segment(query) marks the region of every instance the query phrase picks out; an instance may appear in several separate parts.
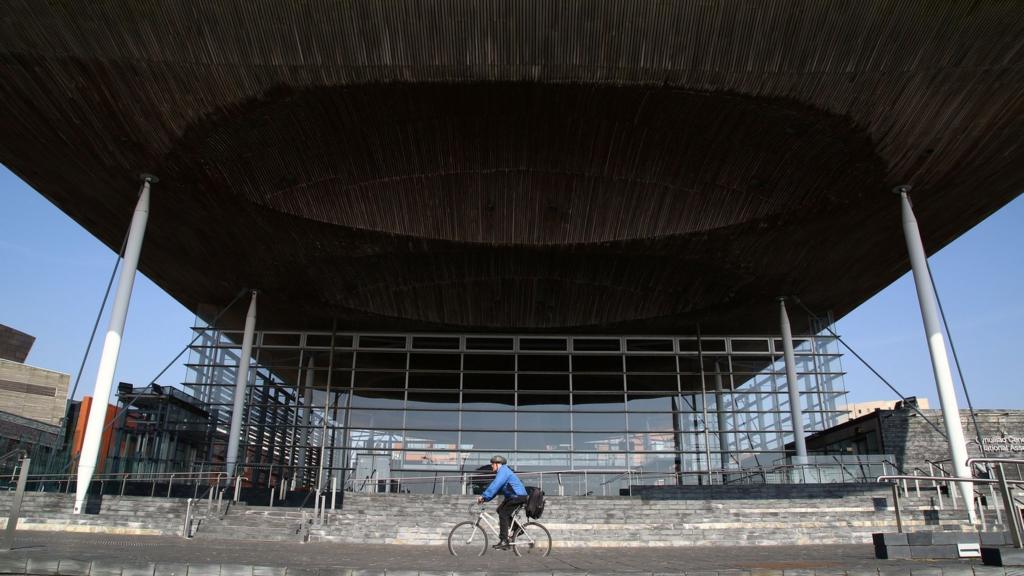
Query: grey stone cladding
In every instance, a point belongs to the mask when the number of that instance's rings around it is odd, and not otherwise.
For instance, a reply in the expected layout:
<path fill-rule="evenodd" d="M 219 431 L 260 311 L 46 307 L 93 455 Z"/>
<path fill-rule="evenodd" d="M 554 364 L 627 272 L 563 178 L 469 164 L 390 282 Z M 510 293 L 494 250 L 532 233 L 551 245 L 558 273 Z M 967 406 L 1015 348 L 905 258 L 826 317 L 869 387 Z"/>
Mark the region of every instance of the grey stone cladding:
<path fill-rule="evenodd" d="M 181 535 L 187 501 L 182 499 L 151 497 L 119 496 L 103 496 L 99 501 L 97 514 L 73 514 L 74 494 L 26 492 L 20 512 L 19 529 L 32 530 L 65 531 L 146 535 Z M 6 527 L 7 518 L 14 492 L 4 490 L 0 495 L 0 526 Z"/>
<path fill-rule="evenodd" d="M 882 435 L 883 452 L 895 455 L 896 463 L 908 474 L 913 474 L 915 470 L 925 476 L 929 471 L 929 462 L 937 463 L 950 473 L 948 444 L 938 430 L 944 431 L 941 410 L 921 410 L 923 416 L 908 409 L 886 411 L 879 413 Z M 979 442 L 979 435 L 985 443 L 986 455 L 992 457 L 1024 459 L 1024 410 L 976 410 L 973 420 L 969 411 L 962 409 L 960 417 L 969 455 L 973 457 L 983 457 Z M 1007 466 L 1007 475 L 1011 478 L 1021 478 L 1018 466 Z M 937 471 L 933 464 L 932 471 Z"/>

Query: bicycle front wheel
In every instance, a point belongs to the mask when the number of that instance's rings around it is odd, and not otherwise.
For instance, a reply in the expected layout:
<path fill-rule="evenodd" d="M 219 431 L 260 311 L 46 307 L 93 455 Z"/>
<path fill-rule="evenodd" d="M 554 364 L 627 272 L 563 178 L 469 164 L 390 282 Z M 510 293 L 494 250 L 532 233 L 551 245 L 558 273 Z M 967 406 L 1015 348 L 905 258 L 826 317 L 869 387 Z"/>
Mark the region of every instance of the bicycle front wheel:
<path fill-rule="evenodd" d="M 517 556 L 548 556 L 551 550 L 552 542 L 549 531 L 541 524 L 534 522 L 529 522 L 520 528 L 516 535 L 513 545 L 513 550 Z"/>
<path fill-rule="evenodd" d="M 482 556 L 487 551 L 488 541 L 485 531 L 476 523 L 467 521 L 458 524 L 453 528 L 449 534 L 447 543 L 449 551 L 453 556 Z"/>

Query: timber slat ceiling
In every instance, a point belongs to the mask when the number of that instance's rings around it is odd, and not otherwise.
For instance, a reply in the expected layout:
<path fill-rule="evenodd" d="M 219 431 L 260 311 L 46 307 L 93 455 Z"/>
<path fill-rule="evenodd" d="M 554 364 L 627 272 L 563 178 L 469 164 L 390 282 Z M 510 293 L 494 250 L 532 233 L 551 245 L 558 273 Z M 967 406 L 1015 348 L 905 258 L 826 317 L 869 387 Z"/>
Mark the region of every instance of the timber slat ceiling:
<path fill-rule="evenodd" d="M 95 2 L 8 0 L 0 12 L 0 161 L 110 246 L 119 247 L 134 205 L 139 171 L 157 173 L 142 270 L 188 307 L 224 305 L 243 287 L 262 289 L 260 323 L 284 328 L 323 327 L 336 317 L 343 328 L 678 332 L 706 331 L 776 332 L 774 297 L 795 294 L 816 310 L 845 314 L 908 269 L 892 186 L 909 182 L 928 251 L 936 250 L 1024 191 L 1024 2 L 946 0 L 579 0 L 380 0 Z"/>

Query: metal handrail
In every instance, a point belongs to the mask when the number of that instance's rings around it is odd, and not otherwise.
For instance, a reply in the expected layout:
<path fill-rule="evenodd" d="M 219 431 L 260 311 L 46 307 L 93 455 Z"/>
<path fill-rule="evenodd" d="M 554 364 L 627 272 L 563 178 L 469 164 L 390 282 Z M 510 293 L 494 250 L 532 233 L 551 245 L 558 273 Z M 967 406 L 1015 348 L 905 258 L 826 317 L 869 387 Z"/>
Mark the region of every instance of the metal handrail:
<path fill-rule="evenodd" d="M 124 472 L 122 473 L 110 473 L 94 475 L 91 482 L 100 482 L 100 493 L 103 492 L 105 484 L 109 482 L 121 482 L 120 495 L 124 495 L 126 486 L 129 481 L 140 482 L 148 482 L 152 484 L 150 492 L 151 497 L 155 495 L 156 484 L 162 481 L 168 482 L 168 489 L 167 496 L 170 497 L 175 480 L 184 480 L 198 483 L 205 480 L 210 484 L 219 484 L 227 477 L 225 472 L 182 472 L 164 473 L 142 472 Z M 61 474 L 52 473 L 30 475 L 27 479 L 27 483 L 56 483 L 59 492 L 63 486 L 64 491 L 69 491 L 72 484 L 77 482 L 78 474 Z M 14 474 L 0 474 L 0 481 L 13 481 Z"/>
<path fill-rule="evenodd" d="M 719 469 L 678 472 L 655 472 L 645 471 L 641 468 L 617 469 L 560 469 L 540 471 L 517 472 L 518 477 L 525 479 L 532 477 L 542 478 L 546 474 L 562 481 L 562 476 L 577 476 L 602 475 L 602 487 L 628 477 L 631 487 L 634 481 L 643 481 L 662 478 L 672 479 L 677 484 L 682 477 L 730 477 L 728 484 L 739 484 L 752 477 L 766 478 L 768 474 L 782 474 L 795 470 L 817 470 L 819 483 L 824 470 L 840 470 L 842 480 L 853 480 L 859 482 L 870 482 L 873 477 L 865 474 L 855 474 L 849 469 L 856 462 L 790 464 L 750 469 Z M 442 485 L 454 481 L 465 485 L 476 480 L 489 478 L 493 475 L 483 471 L 464 472 L 440 476 L 435 472 L 428 476 L 398 476 L 390 478 L 375 478 L 375 470 L 369 477 L 349 477 L 344 484 L 343 490 L 360 491 L 374 482 L 383 481 L 393 482 L 398 486 L 422 483 L 431 484 L 441 481 Z M 900 469 L 887 460 L 881 461 L 860 462 L 861 466 L 867 465 L 882 466 L 891 465 L 895 469 Z"/>

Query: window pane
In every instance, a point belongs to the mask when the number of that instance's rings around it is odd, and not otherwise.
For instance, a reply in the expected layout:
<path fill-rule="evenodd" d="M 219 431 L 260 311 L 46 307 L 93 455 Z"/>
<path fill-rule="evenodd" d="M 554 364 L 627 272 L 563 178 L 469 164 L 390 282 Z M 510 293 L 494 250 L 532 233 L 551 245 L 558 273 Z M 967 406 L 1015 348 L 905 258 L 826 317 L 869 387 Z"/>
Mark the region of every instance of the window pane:
<path fill-rule="evenodd" d="M 582 453 L 573 455 L 573 460 L 577 468 L 607 468 L 620 470 L 626 467 L 626 455 L 622 453 L 596 452 L 598 453 Z M 603 478 L 599 476 L 591 475 L 587 493 L 599 495 L 606 493 L 613 495 L 618 495 L 619 484 L 603 484 L 614 479 L 614 474 Z M 588 446 L 586 443 L 581 445 Z"/>
<path fill-rule="evenodd" d="M 459 412 L 423 411 L 411 410 L 406 413 L 405 422 L 406 429 L 450 429 L 457 430 L 459 425 Z"/>
<path fill-rule="evenodd" d="M 569 360 L 568 356 L 556 355 L 518 355 L 518 371 L 547 372 L 565 372 L 569 370 Z"/>
<path fill-rule="evenodd" d="M 572 383 L 574 390 L 589 391 L 623 391 L 624 381 L 622 375 L 617 374 L 613 375 L 587 374 L 573 374 Z"/>
<path fill-rule="evenodd" d="M 643 374 L 645 375 L 627 374 L 627 391 L 678 392 L 678 380 L 676 376 Z"/>
<path fill-rule="evenodd" d="M 379 410 L 352 410 L 350 413 L 350 427 L 381 430 L 400 430 L 403 425 L 403 415 L 401 411 Z"/>
<path fill-rule="evenodd" d="M 458 409 L 459 405 L 459 392 L 409 392 L 407 404 L 407 408 L 440 409 Z"/>
<path fill-rule="evenodd" d="M 634 394 L 627 395 L 628 411 L 648 411 L 667 412 L 678 411 L 677 396 L 649 396 Z"/>
<path fill-rule="evenodd" d="M 534 470 L 568 469 L 570 465 L 570 457 L 568 452 L 548 452 L 520 452 L 514 456 L 514 460 L 509 460 L 516 470 L 524 472 Z M 557 478 L 552 478 L 557 484 L 549 491 L 548 487 L 549 477 L 545 476 L 544 480 L 545 484 L 544 489 L 548 494 L 558 494 L 557 483 Z M 539 485 L 540 479 L 532 476 L 529 480 L 524 479 L 524 484 L 531 485 Z"/>
<path fill-rule="evenodd" d="M 459 370 L 461 363 L 461 356 L 458 354 L 439 354 L 411 353 L 409 359 L 411 370 Z"/>
<path fill-rule="evenodd" d="M 363 348 L 392 348 L 405 349 L 405 336 L 373 336 L 363 335 L 359 337 L 359 346 Z"/>
<path fill-rule="evenodd" d="M 503 453 L 511 452 L 513 448 L 514 437 L 512 432 L 490 432 L 465 430 L 462 432 L 461 445 L 462 449 L 479 450 L 492 450 Z"/>
<path fill-rule="evenodd" d="M 575 394 L 574 401 L 573 410 L 578 412 L 582 411 L 586 412 L 601 411 L 616 411 L 620 412 L 624 411 L 625 407 L 623 395 L 598 395 L 586 396 L 579 394 Z"/>
<path fill-rule="evenodd" d="M 389 450 L 402 447 L 403 437 L 399 431 L 393 431 L 383 430 L 378 428 L 369 430 L 363 429 L 354 429 L 350 431 L 349 440 L 349 445 L 352 449 L 359 450 Z"/>
<path fill-rule="evenodd" d="M 525 412 L 520 412 L 517 417 L 517 426 L 519 430 L 526 431 L 546 431 L 551 430 L 560 431 L 566 431 L 570 430 L 570 415 L 567 413 L 545 413 L 539 412 L 535 413 Z"/>
<path fill-rule="evenodd" d="M 699 374 L 701 371 L 700 363 L 697 356 L 687 357 L 689 356 L 679 356 L 677 360 L 680 372 L 684 373 Z"/>
<path fill-rule="evenodd" d="M 673 432 L 674 428 L 673 422 L 674 418 L 673 414 L 669 413 L 629 413 L 628 418 L 629 430 L 634 431 L 645 431 L 669 433 Z"/>
<path fill-rule="evenodd" d="M 620 351 L 620 339 L 614 339 L 578 338 L 573 338 L 573 347 L 574 351 Z"/>
<path fill-rule="evenodd" d="M 399 372 L 357 372 L 355 376 L 355 387 L 360 388 L 380 388 L 401 389 L 405 387 L 405 373 Z"/>
<path fill-rule="evenodd" d="M 563 351 L 567 350 L 567 342 L 565 338 L 528 338 L 522 337 L 519 341 L 520 350 L 540 351 L 538 350 Z"/>
<path fill-rule="evenodd" d="M 406 366 L 406 353 L 393 353 L 373 352 L 359 351 L 356 355 L 356 368 L 387 369 L 403 370 Z"/>
<path fill-rule="evenodd" d="M 672 373 L 676 372 L 675 356 L 626 356 L 626 366 L 627 372 L 668 372 Z"/>
<path fill-rule="evenodd" d="M 407 430 L 405 434 L 405 448 L 409 450 L 449 450 L 456 451 L 458 442 L 458 431 L 418 430 Z M 433 459 L 433 455 L 425 454 L 426 459 L 421 458 L 425 464 L 430 464 Z M 436 455 L 440 458 L 444 455 Z"/>
<path fill-rule="evenodd" d="M 773 358 L 770 356 L 760 356 L 754 355 L 752 356 L 736 356 L 732 357 L 732 368 L 734 372 L 755 373 L 770 370 L 773 364 Z"/>
<path fill-rule="evenodd" d="M 488 371 L 493 372 L 502 371 L 513 372 L 515 369 L 515 356 L 511 355 L 465 354 L 463 359 L 464 365 L 464 369 L 468 371 Z"/>
<path fill-rule="evenodd" d="M 459 387 L 460 378 L 458 373 L 439 373 L 409 372 L 409 387 L 412 389 L 421 389 L 425 388 L 438 389 L 446 389 L 457 390 Z"/>
<path fill-rule="evenodd" d="M 577 431 L 617 431 L 625 429 L 625 414 L 619 413 L 577 413 L 573 415 L 573 428 Z"/>
<path fill-rule="evenodd" d="M 562 390 L 567 391 L 569 388 L 569 374 L 519 374 L 518 379 L 518 386 L 520 390 L 537 390 L 541 391 L 552 390 L 550 391 Z"/>
<path fill-rule="evenodd" d="M 513 339 L 510 337 L 466 337 L 466 346 L 467 350 L 513 350 Z"/>
<path fill-rule="evenodd" d="M 626 446 L 625 437 L 624 433 L 584 433 L 576 432 L 573 436 L 573 449 L 583 451 L 620 451 L 624 450 Z"/>
<path fill-rule="evenodd" d="M 522 450 L 543 450 L 566 451 L 570 449 L 570 432 L 519 432 L 517 438 L 517 449 Z"/>
<path fill-rule="evenodd" d="M 668 339 L 627 339 L 627 351 L 657 351 L 670 352 L 674 351 L 672 340 Z"/>
<path fill-rule="evenodd" d="M 520 410 L 539 411 L 555 411 L 568 412 L 570 409 L 570 399 L 568 394 L 538 394 L 520 393 L 518 396 Z"/>
<path fill-rule="evenodd" d="M 700 342 L 701 350 L 704 352 L 725 352 L 726 350 L 725 340 L 720 338 L 703 338 Z"/>
<path fill-rule="evenodd" d="M 506 412 L 462 412 L 462 427 L 465 429 L 488 430 L 506 430 L 510 431 L 514 430 L 515 422 L 514 414 L 510 411 Z"/>
<path fill-rule="evenodd" d="M 413 343 L 412 345 L 414 349 L 452 350 L 458 350 L 459 346 L 459 337 L 417 336 L 412 339 Z"/>
<path fill-rule="evenodd" d="M 513 391 L 515 386 L 515 375 L 510 373 L 493 373 L 483 374 L 465 373 L 462 375 L 463 381 L 463 388 L 466 390 L 497 391 Z"/>
<path fill-rule="evenodd" d="M 511 393 L 506 393 L 488 394 L 477 392 L 463 392 L 463 405 L 464 409 L 482 410 L 512 410 L 515 404 L 515 396 Z"/>
<path fill-rule="evenodd" d="M 352 397 L 352 408 L 376 408 L 400 410 L 404 407 L 404 392 L 392 392 L 384 391 L 378 392 L 356 391 Z"/>
<path fill-rule="evenodd" d="M 769 352 L 769 341 L 766 339 L 747 339 L 733 338 L 731 342 L 733 352 Z"/>
<path fill-rule="evenodd" d="M 573 355 L 572 360 L 573 373 L 584 372 L 592 372 L 605 373 L 616 372 L 621 373 L 623 370 L 623 363 L 622 356 L 616 355 L 612 356 L 598 355 Z"/>

